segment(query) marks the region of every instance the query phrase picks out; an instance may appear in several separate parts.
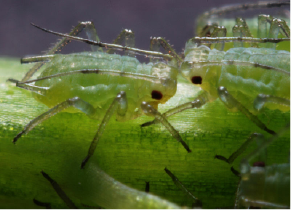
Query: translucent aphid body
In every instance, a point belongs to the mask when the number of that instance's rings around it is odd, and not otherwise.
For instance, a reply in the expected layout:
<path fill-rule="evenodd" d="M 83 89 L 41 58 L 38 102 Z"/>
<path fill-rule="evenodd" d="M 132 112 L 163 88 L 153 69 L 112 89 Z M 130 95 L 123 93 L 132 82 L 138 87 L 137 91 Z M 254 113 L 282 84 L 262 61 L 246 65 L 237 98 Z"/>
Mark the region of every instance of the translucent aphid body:
<path fill-rule="evenodd" d="M 189 40 L 186 44 L 183 58 L 175 56 L 180 63 L 180 73 L 193 84 L 200 87 L 203 91 L 191 102 L 186 103 L 167 111 L 163 115 L 167 117 L 187 109 L 196 108 L 200 108 L 205 104 L 218 98 L 232 111 L 239 111 L 246 115 L 249 119 L 259 127 L 271 134 L 275 134 L 275 131 L 269 129 L 257 116 L 258 112 L 263 108 L 278 109 L 284 112 L 290 110 L 290 51 L 276 50 L 276 45 L 282 42 L 287 43 L 290 48 L 290 30 L 286 22 L 266 16 L 260 16 L 264 23 L 264 27 L 259 27 L 259 38 L 253 38 L 247 25 L 243 19 L 237 19 L 240 24 L 233 27 L 233 37 L 226 37 L 226 31 L 225 27 L 217 27 L 214 25 L 206 25 L 203 29 L 202 35 L 207 37 L 195 37 Z M 204 13 L 201 17 L 208 18 L 218 14 L 249 8 L 274 7 L 286 5 L 290 5 L 290 2 L 257 2 L 253 3 L 222 7 L 214 9 Z M 225 51 L 225 43 L 233 43 L 234 47 Z M 158 121 L 154 121 L 143 124 L 143 126 L 150 125 Z M 252 46 L 245 47 L 245 43 Z M 284 38 L 278 38 L 281 34 Z M 177 54 L 172 52 L 173 56 Z"/>
<path fill-rule="evenodd" d="M 43 121 L 56 114 L 62 111 L 75 112 L 81 111 L 91 118 L 96 119 L 103 119 L 96 134 L 91 143 L 88 154 L 80 166 L 83 168 L 91 156 L 92 156 L 110 118 L 116 113 L 116 120 L 123 121 L 133 119 L 143 114 L 154 117 L 161 122 L 176 140 L 181 143 L 188 152 L 192 151 L 182 139 L 179 134 L 167 120 L 157 110 L 158 104 L 164 103 L 176 93 L 178 68 L 176 60 L 170 55 L 154 51 L 147 51 L 134 48 L 134 34 L 129 30 L 123 30 L 113 44 L 109 44 L 100 42 L 93 24 L 90 22 L 82 22 L 73 29 L 69 35 L 58 33 L 33 25 L 41 30 L 65 37 L 54 46 L 46 55 L 24 58 L 22 59 L 22 63 L 36 62 L 36 64 L 29 70 L 21 81 L 9 79 L 9 81 L 14 82 L 19 87 L 32 91 L 35 98 L 39 101 L 52 108 L 51 109 L 34 119 L 25 126 L 24 130 L 17 134 L 13 141 L 15 143 L 22 135 L 27 133 Z M 92 52 L 77 53 L 64 55 L 55 53 L 68 43 L 72 39 L 91 44 Z M 141 54 L 151 57 L 153 62 L 146 64 L 140 63 L 137 59 L 132 56 L 136 54 Z M 75 36 L 85 27 L 89 39 L 85 39 Z M 30 79 L 36 71 L 43 66 L 43 70 L 40 76 L 36 79 Z M 113 54 L 113 50 L 121 50 L 126 52 L 124 56 Z M 151 39 L 151 48 L 157 48 L 156 43 Z M 123 40 L 126 46 L 119 45 Z M 109 49 L 103 53 L 102 48 Z M 164 58 L 164 61 L 159 61 L 158 58 Z"/>
<path fill-rule="evenodd" d="M 268 166 L 263 167 L 259 166 L 255 166 L 251 167 L 249 173 L 241 174 L 241 179 L 239 187 L 237 194 L 237 205 L 246 207 L 277 208 L 289 208 L 290 204 L 290 166 L 289 162 L 284 164 L 276 164 Z"/>
<path fill-rule="evenodd" d="M 256 140 L 258 147 L 244 158 L 241 160 L 239 177 L 240 175 L 240 182 L 238 186 L 235 204 L 236 208 L 246 207 L 248 208 L 252 207 L 269 208 L 290 208 L 290 163 L 286 163 L 267 165 L 265 163 L 268 146 L 275 141 L 280 141 L 277 139 L 290 130 L 290 124 L 288 124 L 275 135 L 267 139 L 262 134 L 254 133 L 248 139 L 237 151 L 233 153 L 229 159 L 233 159 L 231 162 L 247 147 L 245 146 L 254 140 Z M 252 166 L 248 163 L 259 155 L 259 160 L 254 162 Z"/>
<path fill-rule="evenodd" d="M 188 80 L 194 84 L 199 86 L 204 90 L 209 93 L 210 101 L 218 98 L 220 93 L 217 89 L 219 86 L 227 87 L 228 92 L 245 107 L 255 113 L 255 107 L 260 108 L 260 104 L 258 103 L 253 106 L 256 97 L 260 94 L 269 95 L 273 95 L 281 98 L 290 99 L 290 53 L 286 51 L 280 51 L 269 48 L 233 48 L 227 51 L 219 51 L 215 49 L 211 49 L 203 45 L 198 47 L 190 40 L 186 45 L 185 50 L 185 59 L 181 66 L 181 72 Z M 283 106 L 280 104 L 267 103 L 264 105 L 270 109 L 279 109 L 283 111 L 289 110 L 289 106 Z M 238 64 L 245 64 L 243 63 L 260 64 L 267 66 L 271 66 L 277 70 L 268 70 L 257 65 L 250 65 L 246 66 Z M 235 61 L 232 66 L 228 61 Z M 217 61 L 217 65 L 212 63 Z"/>
<path fill-rule="evenodd" d="M 244 4 L 235 4 L 213 9 L 205 12 L 199 16 L 196 22 L 195 35 L 202 37 L 232 37 L 241 36 L 239 37 L 270 38 L 275 37 L 280 38 L 289 37 L 291 33 L 284 29 L 285 28 L 290 27 L 290 14 L 288 14 L 286 6 L 290 6 L 290 2 L 286 1 L 259 1 L 254 3 Z M 246 18 L 242 18 L 241 11 L 246 11 L 254 9 L 258 10 L 259 12 L 257 16 Z M 290 51 L 290 42 L 281 42 L 276 45 L 276 49 Z M 242 43 L 225 43 L 224 50 L 226 51 L 233 47 L 238 47 Z M 257 44 L 252 43 L 243 45 L 243 47 L 265 47 L 270 44 Z M 272 16 L 267 13 L 271 11 L 269 10 L 275 8 L 276 12 L 280 11 L 279 15 Z M 284 26 L 280 29 L 281 33 L 277 36 L 278 31 L 277 24 Z"/>
<path fill-rule="evenodd" d="M 145 100 L 157 110 L 159 103 L 164 103 L 176 93 L 176 85 L 177 69 L 161 62 L 155 64 L 151 63 L 145 64 L 140 63 L 136 58 L 128 56 L 121 56 L 117 54 L 110 54 L 99 51 L 96 52 L 87 52 L 64 55 L 56 55 L 46 64 L 44 69 L 39 77 L 44 77 L 52 75 L 76 70 L 85 69 L 116 70 L 116 71 L 132 73 L 154 76 L 162 78 L 167 78 L 162 82 L 156 83 L 148 81 L 125 77 L 97 74 L 88 74 L 70 75 L 37 81 L 35 85 L 41 87 L 47 87 L 44 94 L 33 94 L 36 99 L 49 107 L 53 107 L 69 98 L 79 97 L 90 104 L 99 111 L 91 118 L 103 118 L 102 114 L 107 110 L 113 98 L 121 91 L 126 92 L 128 103 L 128 107 L 125 115 L 117 115 L 117 120 L 126 120 L 133 119 L 143 114 L 140 105 Z M 71 108 L 63 111 L 75 112 L 80 110 Z"/>

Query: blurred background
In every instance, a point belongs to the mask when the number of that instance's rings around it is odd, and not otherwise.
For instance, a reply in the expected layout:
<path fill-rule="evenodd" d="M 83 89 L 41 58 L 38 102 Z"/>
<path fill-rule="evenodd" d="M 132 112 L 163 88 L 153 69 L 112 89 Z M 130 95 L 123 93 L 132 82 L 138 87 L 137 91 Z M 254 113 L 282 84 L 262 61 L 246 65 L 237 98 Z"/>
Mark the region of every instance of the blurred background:
<path fill-rule="evenodd" d="M 93 21 L 101 41 L 110 43 L 115 39 L 122 29 L 130 29 L 135 32 L 136 40 L 136 48 L 149 49 L 149 37 L 156 36 L 166 37 L 178 52 L 181 52 L 187 40 L 194 36 L 194 27 L 195 21 L 200 14 L 209 9 L 227 4 L 243 3 L 250 2 L 250 0 L 185 0 L 181 1 L 173 0 L 149 0 L 145 1 L 125 0 L 121 1 L 103 0 L 71 0 L 47 1 L 27 0 L 23 1 L 15 0 L 0 0 L 0 24 L 1 28 L 0 39 L 0 56 L 6 56 L 21 57 L 29 55 L 38 55 L 49 48 L 51 44 L 56 42 L 57 37 L 39 30 L 30 25 L 30 21 L 45 28 L 64 33 L 68 32 L 80 21 Z M 70 44 L 62 51 L 66 53 L 91 50 L 86 44 L 73 42 L 73 44 Z M 85 37 L 82 32 L 80 36 Z"/>

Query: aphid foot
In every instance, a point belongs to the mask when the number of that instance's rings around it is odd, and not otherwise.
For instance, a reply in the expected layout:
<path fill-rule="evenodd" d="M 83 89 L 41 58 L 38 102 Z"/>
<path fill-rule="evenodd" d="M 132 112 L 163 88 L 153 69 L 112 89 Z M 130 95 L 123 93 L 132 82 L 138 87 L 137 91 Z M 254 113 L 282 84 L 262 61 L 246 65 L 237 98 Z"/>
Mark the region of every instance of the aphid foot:
<path fill-rule="evenodd" d="M 19 81 L 15 79 L 11 78 L 10 78 L 5 81 L 10 82 L 17 84 Z"/>
<path fill-rule="evenodd" d="M 155 120 L 151 121 L 144 123 L 139 126 L 144 127 L 145 127 L 149 126 L 153 124 L 155 124 Z"/>
<path fill-rule="evenodd" d="M 229 160 L 223 156 L 219 155 L 215 155 L 215 157 L 213 158 L 218 159 L 224 161 L 228 163 L 229 163 Z"/>
<path fill-rule="evenodd" d="M 14 145 L 16 142 L 22 135 L 23 133 L 24 135 L 25 131 L 22 131 L 16 135 L 13 140 Z"/>
<path fill-rule="evenodd" d="M 89 156 L 85 156 L 87 157 L 82 161 L 81 168 L 82 169 L 84 169 L 84 167 L 89 159 Z"/>
<path fill-rule="evenodd" d="M 235 176 L 240 177 L 241 177 L 240 173 L 235 169 L 234 169 L 232 165 L 231 170 L 232 172 Z"/>
<path fill-rule="evenodd" d="M 38 206 L 45 207 L 47 209 L 51 209 L 51 204 L 49 203 L 39 201 L 35 199 L 33 199 L 34 204 L 36 204 Z"/>

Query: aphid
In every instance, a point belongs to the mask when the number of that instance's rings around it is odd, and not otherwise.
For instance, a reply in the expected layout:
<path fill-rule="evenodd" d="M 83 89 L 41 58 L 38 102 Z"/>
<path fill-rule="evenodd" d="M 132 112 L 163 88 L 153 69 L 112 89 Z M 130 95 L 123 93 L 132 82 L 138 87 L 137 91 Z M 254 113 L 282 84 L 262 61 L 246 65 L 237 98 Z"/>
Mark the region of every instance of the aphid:
<path fill-rule="evenodd" d="M 286 51 L 281 51 L 270 48 L 242 48 L 244 47 L 233 48 L 225 52 L 215 49 L 211 49 L 203 44 L 221 44 L 225 42 L 269 43 L 275 44 L 282 41 L 290 41 L 290 38 L 279 38 L 275 37 L 271 38 L 259 37 L 261 38 L 245 37 L 194 37 L 186 43 L 184 59 L 178 58 L 181 63 L 180 72 L 185 78 L 193 84 L 204 90 L 191 102 L 185 103 L 162 114 L 167 117 L 186 109 L 199 108 L 208 102 L 215 101 L 218 97 L 231 111 L 239 111 L 246 115 L 249 119 L 262 129 L 271 134 L 275 134 L 275 132 L 267 127 L 256 115 L 264 107 L 271 109 L 278 109 L 286 113 L 290 108 L 290 53 Z M 286 25 L 275 24 L 278 32 Z M 144 124 L 141 126 L 147 126 L 157 122 L 156 120 Z M 283 28 L 288 31 L 288 35 L 290 29 Z"/>
<path fill-rule="evenodd" d="M 201 208 L 202 206 L 202 202 L 189 191 L 179 180 L 169 169 L 166 168 L 164 169 L 166 173 L 170 176 L 176 186 L 190 198 L 192 202 L 192 208 Z"/>
<path fill-rule="evenodd" d="M 290 129 L 289 123 L 287 126 L 278 132 L 278 134 L 273 136 L 266 140 L 263 135 L 255 133 L 251 135 L 249 139 L 236 151 L 235 151 L 228 159 L 220 155 L 221 159 L 231 164 L 246 148 L 252 141 L 257 140 L 259 147 L 241 161 L 240 169 L 240 173 L 236 172 L 235 173 L 240 176 L 240 182 L 237 190 L 237 194 L 235 204 L 236 208 L 246 207 L 277 208 L 289 208 L 290 204 L 290 163 L 276 164 L 265 166 L 265 161 L 255 161 L 252 167 L 248 164 L 257 156 L 260 155 L 265 158 L 265 150 L 272 142 L 280 137 Z M 232 166 L 232 171 L 236 171 L 233 168 Z"/>
<path fill-rule="evenodd" d="M 172 56 L 158 52 L 141 50 L 133 47 L 134 43 L 134 36 L 132 32 L 127 31 L 123 31 L 116 40 L 114 44 L 106 44 L 99 41 L 95 28 L 91 22 L 82 22 L 69 35 L 75 34 L 85 28 L 88 35 L 92 40 L 88 40 L 77 37 L 67 35 L 51 50 L 46 55 L 26 58 L 22 59 L 22 63 L 31 62 L 38 62 L 26 75 L 21 82 L 10 78 L 9 81 L 14 82 L 19 87 L 32 91 L 34 97 L 39 101 L 52 108 L 45 113 L 39 116 L 26 125 L 24 129 L 13 139 L 14 144 L 22 135 L 27 133 L 43 121 L 56 114 L 64 110 L 71 112 L 81 111 L 93 119 L 103 119 L 89 149 L 88 154 L 81 164 L 82 169 L 91 156 L 92 156 L 100 138 L 111 116 L 116 112 L 116 117 L 118 121 L 123 121 L 133 119 L 143 114 L 156 117 L 183 146 L 189 152 L 191 151 L 187 145 L 182 139 L 179 134 L 161 114 L 157 110 L 158 104 L 164 103 L 176 93 L 177 80 L 176 82 L 178 72 L 175 62 Z M 72 38 L 79 40 L 84 40 L 92 45 L 93 52 L 87 52 L 64 55 L 60 54 L 54 54 L 55 51 L 59 50 Z M 156 58 L 160 57 L 173 60 L 167 64 L 164 62 L 159 62 L 144 64 L 140 63 L 137 59 L 131 56 L 122 56 L 114 54 L 109 54 L 112 49 L 123 50 L 129 54 L 134 53 L 139 53 Z M 46 60 L 45 68 L 37 79 L 29 80 L 34 73 L 44 64 Z M 105 53 L 95 46 L 109 48 L 109 52 Z M 124 47 L 118 44 L 125 38 L 127 46 Z M 54 32 L 43 29 L 42 30 L 54 33 Z M 156 47 L 153 42 L 152 47 Z"/>
<path fill-rule="evenodd" d="M 239 4 L 229 5 L 218 8 L 213 8 L 212 10 L 204 12 L 203 14 L 199 16 L 196 22 L 197 28 L 196 26 L 195 33 L 200 37 L 241 37 L 276 38 L 280 29 L 280 33 L 277 38 L 289 37 L 290 33 L 288 29 L 288 26 L 290 23 L 289 17 L 285 17 L 281 14 L 278 19 L 270 15 L 261 14 L 256 17 L 246 19 L 239 16 L 235 19 L 231 18 L 223 18 L 231 13 L 234 14 L 239 11 L 245 10 L 258 9 L 278 8 L 282 8 L 285 6 L 290 6 L 290 1 L 281 2 L 275 1 L 260 1 L 255 3 L 243 4 Z M 268 44 L 261 44 L 253 43 L 249 44 L 236 42 L 231 45 L 231 43 L 225 43 L 225 47 L 223 43 L 219 43 L 214 46 L 217 49 L 224 49 L 226 51 L 232 47 L 266 47 L 274 46 L 274 44 L 266 43 Z M 282 42 L 282 43 L 277 44 L 276 49 L 279 50 L 286 50 L 290 52 L 289 43 Z M 268 23 L 270 26 L 269 33 L 267 33 Z M 278 29 L 277 25 L 281 25 L 282 26 Z"/>

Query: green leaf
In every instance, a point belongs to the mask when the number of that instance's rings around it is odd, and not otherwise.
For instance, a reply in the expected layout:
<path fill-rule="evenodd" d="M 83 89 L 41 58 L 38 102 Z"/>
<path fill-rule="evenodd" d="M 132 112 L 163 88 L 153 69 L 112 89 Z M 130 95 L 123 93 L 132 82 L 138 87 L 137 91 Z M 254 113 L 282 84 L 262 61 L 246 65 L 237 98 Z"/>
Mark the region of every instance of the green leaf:
<path fill-rule="evenodd" d="M 24 127 L 28 122 L 47 110 L 46 106 L 34 100 L 29 91 L 18 88 L 14 84 L 6 82 L 7 78 L 21 79 L 30 66 L 20 65 L 19 59 L 3 58 L 0 61 L 0 208 L 41 208 L 33 203 L 33 199 L 43 202 L 50 202 L 53 208 L 67 208 L 48 182 L 40 173 L 42 169 L 54 179 L 78 207 L 85 208 L 89 206 L 109 208 L 154 208 L 179 207 L 173 204 L 191 207 L 192 201 L 173 183 L 171 178 L 163 171 L 166 166 L 186 186 L 191 193 L 201 200 L 204 208 L 219 208 L 234 207 L 235 194 L 239 178 L 233 175 L 228 164 L 213 158 L 217 154 L 228 156 L 232 154 L 246 139 L 252 132 L 260 132 L 269 137 L 270 135 L 261 130 L 240 113 L 236 112 L 231 112 L 218 100 L 208 104 L 199 109 L 185 111 L 169 118 L 170 123 L 179 131 L 182 138 L 191 148 L 192 153 L 187 153 L 183 146 L 173 138 L 163 126 L 157 125 L 143 128 L 139 125 L 153 119 L 145 116 L 126 122 L 118 122 L 114 119 L 110 120 L 93 156 L 84 169 L 80 169 L 81 162 L 86 155 L 90 144 L 101 121 L 90 120 L 84 113 L 74 114 L 64 112 L 54 116 L 36 127 L 30 132 L 19 139 L 15 146 L 11 141 Z M 290 148 L 290 139 L 288 133 L 268 147 L 268 164 L 287 162 Z M 164 105 L 159 107 L 161 112 L 180 104 L 191 100 L 198 93 L 198 89 L 180 79 L 177 94 L 168 102 Z M 278 110 L 272 111 L 266 110 L 258 116 L 270 128 L 277 131 L 290 121 L 290 113 L 282 113 Z M 234 164 L 234 168 L 238 169 L 240 158 L 253 150 L 257 146 L 253 144 Z M 144 193 L 146 182 L 150 182 L 150 194 Z"/>

